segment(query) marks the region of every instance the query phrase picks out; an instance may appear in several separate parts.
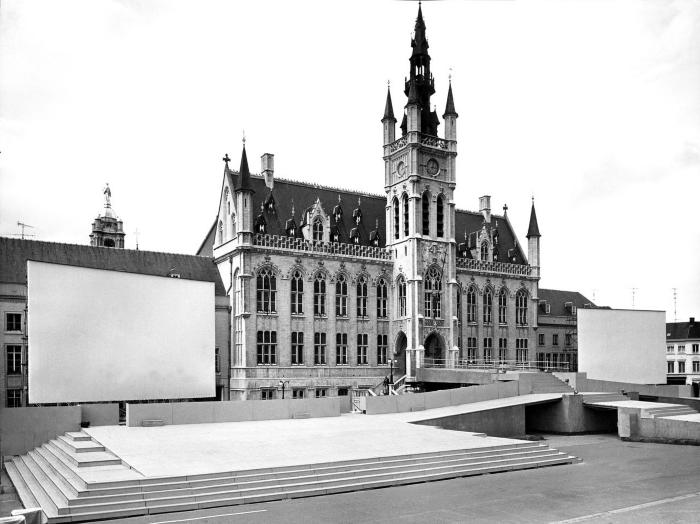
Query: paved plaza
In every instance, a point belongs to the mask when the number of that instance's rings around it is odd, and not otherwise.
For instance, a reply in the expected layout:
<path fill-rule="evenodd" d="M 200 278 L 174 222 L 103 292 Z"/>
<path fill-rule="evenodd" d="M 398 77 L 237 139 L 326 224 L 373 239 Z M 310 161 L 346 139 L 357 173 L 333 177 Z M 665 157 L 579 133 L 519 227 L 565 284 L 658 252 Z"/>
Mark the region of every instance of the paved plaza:
<path fill-rule="evenodd" d="M 339 522 L 399 524 L 416 523 L 507 522 L 530 523 L 555 522 L 625 523 L 636 524 L 671 522 L 680 523 L 696 523 L 700 514 L 700 454 L 699 447 L 625 442 L 612 435 L 583 435 L 579 436 L 545 436 L 551 446 L 582 458 L 583 462 L 579 464 L 456 479 L 327 496 L 140 518 L 122 519 L 108 522 L 123 524 L 172 524 L 186 522 L 201 524 L 247 523 L 256 524 L 279 523 L 301 524 Z"/>

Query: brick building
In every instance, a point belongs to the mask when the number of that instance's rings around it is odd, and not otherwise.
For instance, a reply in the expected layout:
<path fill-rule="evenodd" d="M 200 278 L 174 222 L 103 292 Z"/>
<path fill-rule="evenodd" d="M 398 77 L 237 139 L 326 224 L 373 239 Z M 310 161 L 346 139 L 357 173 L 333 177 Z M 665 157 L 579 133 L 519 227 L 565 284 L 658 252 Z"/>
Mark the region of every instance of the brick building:
<path fill-rule="evenodd" d="M 283 386 L 295 396 L 342 395 L 380 385 L 395 360 L 396 376 L 411 380 L 419 366 L 509 362 L 524 366 L 534 359 L 540 268 L 540 235 L 533 202 L 528 232 L 526 255 L 505 210 L 501 216 L 492 213 L 489 196 L 479 197 L 479 212 L 458 209 L 453 195 L 457 182 L 457 114 L 450 84 L 445 105 L 443 134 L 438 136 L 440 120 L 430 101 L 435 91 L 424 21 L 419 5 L 410 58 L 410 70 L 403 91 L 406 98 L 398 137 L 390 89 L 387 95 L 383 117 L 384 194 L 371 194 L 275 178 L 273 154 L 262 155 L 260 175 L 251 174 L 244 144 L 239 171 L 232 171 L 226 155 L 218 216 L 197 254 L 213 256 L 231 300 L 231 399 L 274 398 Z"/>

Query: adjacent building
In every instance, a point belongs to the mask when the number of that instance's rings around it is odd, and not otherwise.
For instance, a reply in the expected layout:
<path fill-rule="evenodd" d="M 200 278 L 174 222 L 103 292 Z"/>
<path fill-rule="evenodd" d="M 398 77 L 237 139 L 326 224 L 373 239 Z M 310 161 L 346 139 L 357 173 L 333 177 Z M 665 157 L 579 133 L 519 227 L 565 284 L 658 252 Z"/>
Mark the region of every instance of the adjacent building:
<path fill-rule="evenodd" d="M 597 307 L 593 302 L 578 292 L 561 290 L 540 289 L 539 293 L 537 338 L 536 345 L 536 359 L 538 367 L 543 370 L 578 371 L 577 354 L 578 350 L 577 327 L 577 310 L 583 308 L 593 308 Z"/>
<path fill-rule="evenodd" d="M 696 322 L 695 317 L 690 317 L 688 322 L 675 322 L 666 324 L 667 380 L 669 384 L 691 384 L 694 388 L 694 395 L 698 397 L 700 382 L 700 323 Z"/>

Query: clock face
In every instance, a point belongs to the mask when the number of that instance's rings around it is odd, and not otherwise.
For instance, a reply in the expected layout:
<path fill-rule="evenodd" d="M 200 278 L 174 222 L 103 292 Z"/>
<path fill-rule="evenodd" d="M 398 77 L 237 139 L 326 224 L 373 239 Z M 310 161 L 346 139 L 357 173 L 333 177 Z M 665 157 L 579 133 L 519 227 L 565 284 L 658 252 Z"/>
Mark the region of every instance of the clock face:
<path fill-rule="evenodd" d="M 438 174 L 439 170 L 439 165 L 436 159 L 431 158 L 427 163 L 427 171 L 429 175 L 434 176 Z"/>
<path fill-rule="evenodd" d="M 405 163 L 401 161 L 401 162 L 398 163 L 397 168 L 397 172 L 400 177 L 402 177 L 405 175 L 406 169 Z"/>

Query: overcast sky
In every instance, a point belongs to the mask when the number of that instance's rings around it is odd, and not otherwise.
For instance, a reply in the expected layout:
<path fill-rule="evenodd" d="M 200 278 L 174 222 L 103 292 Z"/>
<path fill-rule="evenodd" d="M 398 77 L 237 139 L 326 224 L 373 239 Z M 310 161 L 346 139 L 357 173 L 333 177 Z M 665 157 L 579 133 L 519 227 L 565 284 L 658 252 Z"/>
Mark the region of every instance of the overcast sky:
<path fill-rule="evenodd" d="M 399 88 L 407 72 L 417 3 L 394 1 L 352 2 L 108 1 L 2 1 L 0 13 L 0 235 L 18 233 L 17 220 L 32 225 L 36 239 L 88 244 L 92 221 L 102 210 L 104 182 L 111 184 L 113 209 L 124 220 L 127 247 L 134 248 L 137 228 L 141 249 L 194 253 L 214 221 L 221 187 L 223 153 L 229 153 L 237 168 L 244 129 L 252 169 L 259 172 L 259 155 L 274 152 L 276 176 L 383 194 L 382 116 L 388 79 L 397 113 L 406 102 Z M 443 114 L 450 67 L 458 119 L 457 207 L 478 210 L 478 196 L 490 193 L 495 213 L 507 202 L 511 220 L 523 244 L 533 193 L 542 235 L 542 287 L 578 290 L 599 304 L 630 309 L 634 287 L 636 308 L 664 309 L 673 321 L 672 287 L 678 288 L 678 319 L 700 315 L 700 1 L 469 1 L 428 2 L 423 5 L 437 93 L 432 100 Z"/>

